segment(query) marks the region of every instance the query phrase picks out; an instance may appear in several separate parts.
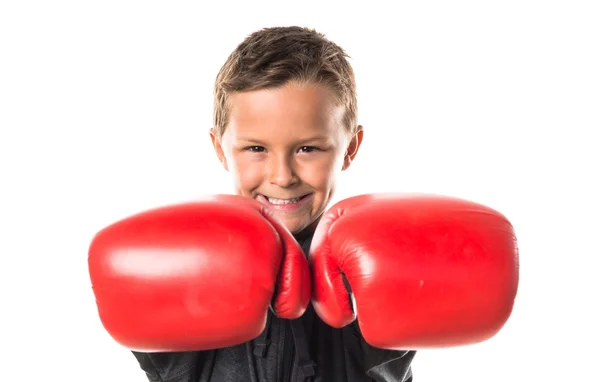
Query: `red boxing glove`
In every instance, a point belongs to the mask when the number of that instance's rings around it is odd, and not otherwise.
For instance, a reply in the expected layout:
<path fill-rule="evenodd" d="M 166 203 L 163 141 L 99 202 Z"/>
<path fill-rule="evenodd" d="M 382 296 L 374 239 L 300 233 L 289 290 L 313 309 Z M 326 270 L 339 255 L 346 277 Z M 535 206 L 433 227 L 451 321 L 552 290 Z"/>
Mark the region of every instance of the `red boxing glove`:
<path fill-rule="evenodd" d="M 503 327 L 511 314 L 517 291 L 519 274 L 518 251 L 513 227 L 505 217 L 492 209 L 472 202 L 443 196 L 382 194 L 357 196 L 337 203 L 325 214 L 315 232 L 309 258 L 313 281 L 313 304 L 318 315 L 329 325 L 338 328 L 349 324 L 357 318 L 360 329 L 366 341 L 374 347 L 400 350 L 450 347 L 477 343 L 491 338 Z M 354 299 L 350 299 L 343 275 L 345 275 Z"/>
<path fill-rule="evenodd" d="M 115 223 L 100 231 L 94 238 L 89 249 L 89 270 L 101 322 L 110 335 L 120 344 L 132 350 L 149 352 L 188 351 L 212 349 L 236 345 L 254 339 L 263 331 L 270 303 L 280 318 L 295 319 L 303 314 L 310 300 L 310 278 L 307 260 L 302 250 L 290 233 L 263 205 L 249 198 L 229 195 L 220 195 L 202 201 L 159 208 L 140 213 Z"/>

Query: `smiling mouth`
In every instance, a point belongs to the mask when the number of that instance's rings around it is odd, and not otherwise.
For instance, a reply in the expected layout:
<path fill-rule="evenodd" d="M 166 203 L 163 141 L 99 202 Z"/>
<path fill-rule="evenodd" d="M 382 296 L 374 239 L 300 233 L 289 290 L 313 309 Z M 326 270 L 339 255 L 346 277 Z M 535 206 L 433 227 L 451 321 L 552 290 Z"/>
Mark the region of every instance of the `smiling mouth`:
<path fill-rule="evenodd" d="M 298 197 L 283 199 L 269 197 L 265 195 L 260 195 L 263 197 L 271 204 L 276 205 L 285 205 L 294 204 L 299 202 L 311 195 L 310 193 Z"/>

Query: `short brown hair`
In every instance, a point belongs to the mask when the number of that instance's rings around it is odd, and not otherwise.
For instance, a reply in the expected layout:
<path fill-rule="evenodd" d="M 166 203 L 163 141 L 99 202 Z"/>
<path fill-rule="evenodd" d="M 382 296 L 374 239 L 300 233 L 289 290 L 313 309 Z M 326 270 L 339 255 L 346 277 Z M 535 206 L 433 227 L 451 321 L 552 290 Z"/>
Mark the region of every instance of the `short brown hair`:
<path fill-rule="evenodd" d="M 346 52 L 340 47 L 327 39 L 324 35 L 312 29 L 294 26 L 288 27 L 275 27 L 262 29 L 251 34 L 232 52 L 217 75 L 214 91 L 214 133 L 218 138 L 222 137 L 229 119 L 229 98 L 232 93 L 280 87 L 291 81 L 321 84 L 329 87 L 334 93 L 339 103 L 346 108 L 343 123 L 348 132 L 355 133 L 357 129 L 357 103 L 355 77 Z"/>

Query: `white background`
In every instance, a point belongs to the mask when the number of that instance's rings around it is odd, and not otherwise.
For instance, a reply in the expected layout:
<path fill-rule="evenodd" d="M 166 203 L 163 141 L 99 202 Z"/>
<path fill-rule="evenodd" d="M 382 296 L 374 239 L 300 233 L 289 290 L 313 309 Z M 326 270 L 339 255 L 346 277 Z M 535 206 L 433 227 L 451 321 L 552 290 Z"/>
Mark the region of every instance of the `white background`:
<path fill-rule="evenodd" d="M 49 377 L 64 381 L 146 381 L 134 357 L 108 337 L 98 320 L 87 271 L 87 247 L 94 232 L 114 220 L 146 208 L 187 200 L 200 195 L 232 191 L 214 155 L 207 135 L 212 121 L 212 85 L 217 72 L 229 53 L 248 34 L 262 27 L 294 24 L 316 28 L 349 51 L 357 74 L 360 121 L 366 128 L 364 145 L 354 165 L 343 177 L 339 198 L 365 192 L 396 191 L 434 192 L 474 199 L 506 213 L 516 228 L 521 252 L 521 282 L 513 316 L 500 334 L 486 343 L 462 348 L 420 352 L 414 362 L 415 381 L 600 381 L 597 365 L 599 281 L 599 139 L 595 135 L 600 127 L 600 14 L 591 1 L 413 2 L 392 9 L 372 0 L 353 5 L 328 1 L 281 3 L 255 2 L 209 6 L 194 2 L 120 1 L 4 1 L 0 7 L 0 180 L 1 380 L 38 381 Z"/>

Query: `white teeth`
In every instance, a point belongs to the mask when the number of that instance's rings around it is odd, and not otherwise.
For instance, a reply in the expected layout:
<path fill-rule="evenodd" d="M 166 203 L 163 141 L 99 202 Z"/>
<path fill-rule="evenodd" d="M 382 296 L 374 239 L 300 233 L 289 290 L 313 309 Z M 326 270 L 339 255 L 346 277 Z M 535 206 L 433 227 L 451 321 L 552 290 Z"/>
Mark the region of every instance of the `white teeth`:
<path fill-rule="evenodd" d="M 267 197 L 269 203 L 278 205 L 291 204 L 298 202 L 300 199 L 301 198 L 283 199 L 278 199 Z"/>

